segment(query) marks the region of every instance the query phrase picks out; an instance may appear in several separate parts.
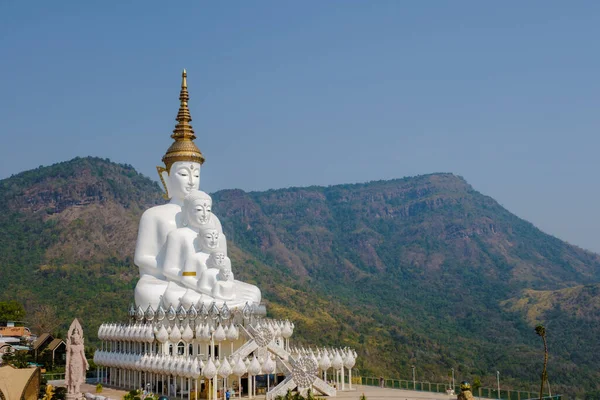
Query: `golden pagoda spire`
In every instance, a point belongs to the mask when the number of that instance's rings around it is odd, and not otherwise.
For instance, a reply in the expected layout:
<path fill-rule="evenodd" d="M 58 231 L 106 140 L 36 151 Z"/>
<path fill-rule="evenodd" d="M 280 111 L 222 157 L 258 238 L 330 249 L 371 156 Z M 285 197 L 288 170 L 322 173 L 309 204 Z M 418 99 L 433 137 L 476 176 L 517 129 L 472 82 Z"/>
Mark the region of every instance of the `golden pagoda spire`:
<path fill-rule="evenodd" d="M 169 148 L 162 159 L 166 167 L 167 173 L 175 161 L 188 161 L 197 162 L 203 165 L 205 158 L 193 141 L 196 137 L 190 123 L 192 120 L 188 106 L 189 96 L 187 88 L 187 74 L 185 68 L 182 73 L 182 81 L 179 99 L 180 105 L 176 119 L 178 121 L 171 136 L 175 141 Z"/>

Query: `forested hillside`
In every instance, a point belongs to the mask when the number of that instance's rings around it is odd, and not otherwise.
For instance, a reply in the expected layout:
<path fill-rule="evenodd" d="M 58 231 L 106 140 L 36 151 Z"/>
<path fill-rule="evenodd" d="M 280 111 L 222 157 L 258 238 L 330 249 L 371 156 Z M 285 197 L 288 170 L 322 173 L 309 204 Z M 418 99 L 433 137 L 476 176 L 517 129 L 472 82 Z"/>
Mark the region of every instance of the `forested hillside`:
<path fill-rule="evenodd" d="M 550 349 L 549 376 L 555 390 L 572 393 L 597 388 L 600 376 L 593 354 L 585 349 L 597 349 L 600 324 L 597 284 L 600 280 L 600 257 L 549 236 L 504 209 L 492 199 L 477 192 L 461 178 L 451 174 L 435 174 L 395 180 L 326 187 L 293 188 L 249 193 L 237 189 L 213 193 L 214 209 L 229 240 L 230 255 L 237 278 L 259 285 L 271 316 L 296 320 L 295 340 L 308 343 L 352 346 L 360 353 L 357 367 L 362 374 L 409 378 L 413 364 L 420 379 L 435 382 L 447 381 L 448 370 L 454 367 L 460 379 L 480 378 L 484 384 L 493 385 L 496 370 L 501 372 L 505 386 L 534 388 L 541 372 L 542 346 L 532 327 L 539 321 L 546 325 Z M 130 167 L 95 158 L 81 158 L 19 174 L 0 182 L 0 300 L 16 298 L 31 311 L 41 304 L 52 304 L 64 328 L 74 316 L 81 319 L 87 332 L 94 332 L 102 321 L 123 320 L 139 273 L 132 262 L 138 220 L 143 209 L 162 202 L 160 187 Z M 560 293 L 574 289 L 577 295 L 554 296 L 549 304 L 535 293 Z M 534 319 L 522 299 L 527 296 L 537 306 Z M 585 313 L 572 312 L 585 305 Z"/>

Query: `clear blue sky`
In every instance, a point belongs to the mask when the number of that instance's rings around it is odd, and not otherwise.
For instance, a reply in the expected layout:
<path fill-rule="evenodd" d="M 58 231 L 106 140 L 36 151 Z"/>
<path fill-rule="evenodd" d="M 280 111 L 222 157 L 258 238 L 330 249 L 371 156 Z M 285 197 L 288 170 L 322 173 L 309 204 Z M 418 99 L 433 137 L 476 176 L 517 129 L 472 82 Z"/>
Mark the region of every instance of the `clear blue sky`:
<path fill-rule="evenodd" d="M 201 176 L 203 189 L 213 191 L 225 188 L 252 190 L 298 186 L 360 182 L 436 172 L 452 172 L 463 176 L 477 189 L 545 231 L 585 248 L 600 251 L 599 173 L 600 117 L 600 2 L 364 1 L 301 1 L 157 2 L 0 1 L 0 179 L 21 171 L 90 154 L 129 164 L 154 179 L 156 167 L 169 144 L 177 108 L 181 68 L 188 68 L 190 104 L 197 141 L 207 160 Z"/>

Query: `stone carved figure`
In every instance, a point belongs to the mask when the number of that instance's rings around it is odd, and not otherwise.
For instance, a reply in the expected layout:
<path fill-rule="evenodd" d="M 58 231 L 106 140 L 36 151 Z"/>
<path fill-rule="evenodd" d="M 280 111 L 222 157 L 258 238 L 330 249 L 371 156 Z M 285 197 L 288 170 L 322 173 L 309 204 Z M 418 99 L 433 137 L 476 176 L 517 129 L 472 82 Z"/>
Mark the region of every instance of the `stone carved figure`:
<path fill-rule="evenodd" d="M 217 279 L 219 268 L 207 274 L 201 285 L 204 273 L 210 269 L 206 264 L 212 253 L 220 253 L 219 263 L 223 264 L 227 255 L 226 240 L 220 221 L 212 212 L 212 200 L 209 195 L 199 190 L 201 165 L 204 161 L 204 157 L 193 141 L 196 137 L 190 123 L 191 119 L 187 103 L 189 99 L 185 70 L 183 71 L 180 98 L 180 107 L 176 118 L 178 122 L 171 136 L 174 141 L 162 159 L 166 167 L 156 167 L 165 189 L 167 204 L 153 207 L 145 211 L 140 221 L 134 260 L 140 271 L 140 278 L 135 289 L 135 304 L 143 309 L 151 307 L 155 310 L 161 305 L 166 308 L 180 304 L 187 308 L 199 302 L 209 303 L 218 300 L 225 301 L 235 299 L 242 305 L 246 302 L 259 304 L 261 297 L 260 290 L 255 286 L 234 280 L 229 262 L 229 272 Z M 219 289 L 213 290 L 219 281 Z"/>
<path fill-rule="evenodd" d="M 84 347 L 83 332 L 79 321 L 75 319 L 70 326 L 67 337 L 67 351 L 66 360 L 65 383 L 67 387 L 67 399 L 80 399 L 81 397 L 80 385 L 85 382 L 86 370 L 89 370 L 89 365 L 85 356 Z"/>

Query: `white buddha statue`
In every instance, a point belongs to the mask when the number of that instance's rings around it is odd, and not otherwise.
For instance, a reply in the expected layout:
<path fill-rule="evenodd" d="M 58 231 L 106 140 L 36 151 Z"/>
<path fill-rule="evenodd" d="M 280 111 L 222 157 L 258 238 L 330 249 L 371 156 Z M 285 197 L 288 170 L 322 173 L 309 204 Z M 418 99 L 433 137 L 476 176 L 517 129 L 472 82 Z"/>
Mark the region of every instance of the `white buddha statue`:
<path fill-rule="evenodd" d="M 141 218 L 136 246 L 134 261 L 139 268 L 141 277 L 135 289 L 135 302 L 138 307 L 157 309 L 161 303 L 165 306 L 182 304 L 186 308 L 199 302 L 227 302 L 230 307 L 244 306 L 246 302 L 259 306 L 262 294 L 256 286 L 234 280 L 231 271 L 231 264 L 227 256 L 226 240 L 219 220 L 212 212 L 212 199 L 206 193 L 199 191 L 200 169 L 205 159 L 194 143 L 195 135 L 190 124 L 191 118 L 187 104 L 189 97 L 187 90 L 186 74 L 184 69 L 180 97 L 181 104 L 176 118 L 178 122 L 171 136 L 174 141 L 162 159 L 166 167 L 157 167 L 169 203 L 148 209 Z M 212 269 L 206 264 L 214 265 Z"/>
<path fill-rule="evenodd" d="M 134 259 L 134 263 L 138 266 L 140 273 L 140 279 L 135 289 L 135 302 L 145 310 L 150 304 L 155 310 L 158 306 L 160 297 L 163 293 L 168 283 L 161 271 L 159 264 L 168 233 L 183 226 L 181 213 L 184 197 L 192 190 L 199 188 L 201 166 L 205 160 L 202 154 L 193 141 L 196 137 L 190 124 L 191 118 L 187 104 L 189 97 L 187 89 L 186 74 L 185 69 L 182 75 L 182 82 L 180 96 L 180 107 L 176 118 L 178 122 L 171 136 L 174 140 L 163 158 L 165 167 L 156 167 L 166 192 L 165 198 L 170 201 L 166 204 L 154 207 L 145 211 L 140 221 Z M 214 221 L 219 231 L 222 231 L 220 223 L 216 217 Z"/>

